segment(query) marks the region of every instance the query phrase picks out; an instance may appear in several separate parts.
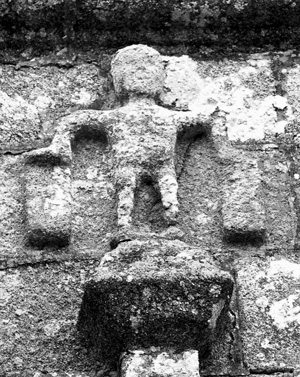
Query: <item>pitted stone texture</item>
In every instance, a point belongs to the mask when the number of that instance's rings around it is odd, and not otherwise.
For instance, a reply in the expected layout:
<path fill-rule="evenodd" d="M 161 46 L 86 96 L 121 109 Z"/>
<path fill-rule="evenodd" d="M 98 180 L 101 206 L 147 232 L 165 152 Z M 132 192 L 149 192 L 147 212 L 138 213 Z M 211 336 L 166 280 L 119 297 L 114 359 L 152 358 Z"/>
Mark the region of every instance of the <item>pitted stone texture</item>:
<path fill-rule="evenodd" d="M 299 105 L 300 101 L 299 97 L 300 87 L 300 75 L 299 73 L 300 65 L 296 63 L 291 68 L 290 66 L 286 72 L 286 76 L 285 74 L 286 79 L 284 88 L 286 91 L 286 95 L 293 109 L 293 111 L 295 115 L 296 122 L 298 123 L 299 117 Z M 298 129 L 298 132 L 295 132 L 295 136 L 297 136 L 297 137 L 296 141 L 300 142 L 300 134 Z"/>
<path fill-rule="evenodd" d="M 233 288 L 233 280 L 229 273 L 223 271 L 217 267 L 209 253 L 196 247 L 192 247 L 180 241 L 154 240 L 150 239 L 146 241 L 133 241 L 120 243 L 117 249 L 106 254 L 100 263 L 98 271 L 93 280 L 87 283 L 79 317 L 78 328 L 86 339 L 96 346 L 104 358 L 115 358 L 120 352 L 138 347 L 165 346 L 180 349 L 197 349 L 202 355 L 209 351 L 217 333 L 226 321 L 226 315 Z"/>
<path fill-rule="evenodd" d="M 56 245 L 60 247 L 68 245 L 70 240 L 71 232 L 72 199 L 71 196 L 71 173 L 69 167 L 51 166 L 36 166 L 29 165 L 26 170 L 25 185 L 25 194 L 26 200 L 25 205 L 26 227 L 27 237 L 31 245 L 36 246 L 41 248 L 49 244 Z"/>
<path fill-rule="evenodd" d="M 0 91 L 0 133 L 1 137 L 0 144 L 0 148 L 8 145 L 12 147 L 22 143 L 22 139 L 27 139 L 32 141 L 36 138 L 40 131 L 41 125 L 38 108 L 33 104 L 30 103 L 19 95 L 10 96 L 3 91 Z"/>
<path fill-rule="evenodd" d="M 297 203 L 293 189 L 290 168 L 291 164 L 284 150 L 271 148 L 265 150 L 261 164 L 263 181 L 264 196 L 266 205 L 267 238 L 269 246 L 272 250 L 278 250 L 279 247 L 284 256 L 293 253 L 294 247 L 297 242 Z"/>
<path fill-rule="evenodd" d="M 16 70 L 14 65 L 5 65 L 0 67 L 0 105 L 0 133 L 1 137 L 0 144 L 0 151 L 5 150 L 23 150 L 35 148 L 49 143 L 53 136 L 55 129 L 55 119 L 71 112 L 75 109 L 110 107 L 113 101 L 110 94 L 105 91 L 106 79 L 99 75 L 99 70 L 92 64 L 81 64 L 68 70 L 54 66 L 41 66 L 45 56 L 36 58 L 34 64 L 36 69 L 29 67 L 25 69 Z"/>
<path fill-rule="evenodd" d="M 265 238 L 266 226 L 265 210 L 263 201 L 262 178 L 257 160 L 241 156 L 228 166 L 224 166 L 222 210 L 222 214 L 224 237 L 228 242 L 237 242 L 246 243 L 250 242 L 259 243 L 263 242 Z"/>
<path fill-rule="evenodd" d="M 18 157 L 6 156 L 0 156 L 0 268 L 3 262 L 10 257 L 16 257 L 19 255 L 24 236 L 23 221 L 24 217 L 23 213 L 22 196 L 22 187 L 21 183 L 22 173 L 20 166 L 20 162 Z"/>
<path fill-rule="evenodd" d="M 156 50 L 145 45 L 133 45 L 118 51 L 111 64 L 111 72 L 113 77 L 114 87 L 117 94 L 134 95 L 144 94 L 152 96 L 159 95 L 162 91 L 164 80 L 164 69 L 162 57 Z"/>
<path fill-rule="evenodd" d="M 236 262 L 237 278 L 237 287 L 239 294 L 239 298 L 241 325 L 241 334 L 244 350 L 244 361 L 251 370 L 280 370 L 299 369 L 300 365 L 299 355 L 300 349 L 299 339 L 300 333 L 300 298 L 299 294 L 300 268 L 300 262 L 277 257 L 259 261 L 249 258 Z"/>
<path fill-rule="evenodd" d="M 129 351 L 122 360 L 121 371 L 121 377 L 139 377 L 143 376 L 152 377 L 200 377 L 199 372 L 199 365 L 198 352 L 194 350 L 189 350 L 179 353 L 174 350 L 156 348 L 152 348 L 147 350 Z"/>

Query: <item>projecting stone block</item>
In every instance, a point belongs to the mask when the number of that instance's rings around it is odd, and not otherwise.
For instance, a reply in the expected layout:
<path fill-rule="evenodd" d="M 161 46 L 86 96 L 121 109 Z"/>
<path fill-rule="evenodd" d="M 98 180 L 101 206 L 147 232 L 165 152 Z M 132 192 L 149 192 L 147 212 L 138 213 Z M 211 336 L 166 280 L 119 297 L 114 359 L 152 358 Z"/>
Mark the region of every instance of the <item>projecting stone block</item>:
<path fill-rule="evenodd" d="M 265 225 L 265 211 L 262 200 L 261 176 L 256 160 L 243 160 L 226 168 L 223 186 L 223 196 L 222 211 L 224 238 L 230 242 L 251 242 L 260 243 L 264 241 L 266 228 Z"/>
<path fill-rule="evenodd" d="M 71 175 L 69 167 L 28 165 L 26 169 L 25 180 L 25 210 L 27 234 L 29 243 L 38 247 L 43 247 L 50 244 L 60 246 L 66 246 L 69 242 L 71 231 L 71 212 L 72 208 L 71 197 Z"/>
<path fill-rule="evenodd" d="M 190 350 L 180 353 L 170 349 L 155 348 L 153 347 L 147 350 L 129 351 L 123 359 L 121 367 L 121 377 L 138 377 L 142 376 L 155 377 L 200 377 L 199 370 L 199 365 L 198 352 L 194 350 Z"/>
<path fill-rule="evenodd" d="M 209 253 L 196 247 L 192 247 L 180 241 L 160 240 L 150 240 L 144 241 L 138 240 L 120 243 L 115 250 L 105 255 L 99 267 L 98 272 L 94 279 L 87 283 L 79 316 L 78 328 L 86 339 L 98 348 L 103 358 L 111 360 L 116 359 L 123 350 L 154 346 L 175 347 L 179 350 L 196 349 L 202 355 L 208 353 L 215 338 L 217 331 L 222 325 L 228 308 L 233 288 L 233 280 L 230 274 L 217 267 Z"/>

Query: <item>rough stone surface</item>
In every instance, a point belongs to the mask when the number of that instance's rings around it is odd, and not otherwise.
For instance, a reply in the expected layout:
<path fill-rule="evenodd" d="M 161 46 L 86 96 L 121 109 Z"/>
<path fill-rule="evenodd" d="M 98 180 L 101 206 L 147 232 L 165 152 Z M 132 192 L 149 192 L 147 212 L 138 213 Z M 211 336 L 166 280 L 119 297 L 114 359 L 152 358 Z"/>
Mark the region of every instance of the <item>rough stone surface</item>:
<path fill-rule="evenodd" d="M 208 353 L 226 321 L 226 314 L 232 293 L 233 281 L 229 273 L 223 271 L 217 267 L 208 253 L 177 240 L 171 241 L 149 239 L 145 241 L 132 241 L 120 243 L 116 250 L 106 254 L 100 264 L 96 276 L 86 286 L 79 318 L 78 327 L 85 339 L 98 349 L 99 354 L 105 359 L 114 359 L 120 352 L 138 347 L 167 346 L 185 350 L 192 348 L 197 349 L 202 357 Z"/>
<path fill-rule="evenodd" d="M 299 309 L 299 262 L 277 256 L 260 262 L 250 258 L 237 262 L 238 273 L 237 278 L 241 316 L 241 334 L 244 347 L 244 361 L 251 370 L 289 370 L 299 368 L 299 332 L 300 324 Z"/>
<path fill-rule="evenodd" d="M 52 377 L 92 377 L 98 375 L 108 377 L 113 370 L 101 363 L 92 353 L 82 346 L 75 329 L 83 291 L 83 285 L 95 271 L 94 261 L 86 262 L 66 262 L 51 264 L 45 264 L 9 269 L 0 272 L 0 375 L 7 377 L 38 377 L 48 375 Z"/>
<path fill-rule="evenodd" d="M 194 350 L 187 351 L 179 353 L 174 350 L 154 348 L 146 350 L 129 351 L 127 355 L 122 359 L 121 374 L 122 377 L 139 377 L 145 375 L 152 377 L 170 377 L 172 376 L 177 377 L 200 377 L 199 372 L 199 363 L 198 352 Z"/>
<path fill-rule="evenodd" d="M 56 245 L 62 247 L 69 244 L 71 233 L 72 200 L 71 195 L 71 173 L 69 168 L 57 166 L 53 169 L 44 166 L 40 167 L 36 166 L 35 167 L 29 166 L 25 172 L 25 188 L 24 192 L 26 199 L 25 207 L 26 227 L 26 235 L 30 244 L 42 248 L 48 244 Z"/>

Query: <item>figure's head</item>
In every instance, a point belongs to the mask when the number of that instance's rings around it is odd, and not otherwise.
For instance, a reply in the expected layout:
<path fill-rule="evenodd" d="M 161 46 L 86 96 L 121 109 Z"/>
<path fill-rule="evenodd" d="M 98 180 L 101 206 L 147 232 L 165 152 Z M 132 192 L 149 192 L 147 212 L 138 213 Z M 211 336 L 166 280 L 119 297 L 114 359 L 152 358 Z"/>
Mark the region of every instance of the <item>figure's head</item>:
<path fill-rule="evenodd" d="M 161 55 L 155 50 L 145 45 L 132 45 L 118 51 L 111 64 L 111 72 L 113 79 L 114 87 L 117 94 L 128 94 L 145 95 L 150 97 L 154 97 L 162 92 L 164 81 L 164 67 Z"/>

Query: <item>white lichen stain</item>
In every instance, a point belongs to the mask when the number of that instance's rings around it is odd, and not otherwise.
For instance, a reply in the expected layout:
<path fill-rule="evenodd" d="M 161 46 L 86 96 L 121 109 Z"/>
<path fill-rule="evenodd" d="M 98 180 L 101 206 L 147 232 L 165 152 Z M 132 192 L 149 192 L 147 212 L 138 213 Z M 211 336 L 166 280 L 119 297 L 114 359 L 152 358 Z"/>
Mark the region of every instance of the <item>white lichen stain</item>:
<path fill-rule="evenodd" d="M 256 75 L 258 72 L 258 70 L 253 66 L 256 66 L 257 62 L 256 60 L 253 61 L 251 60 L 247 62 L 251 65 L 250 66 L 242 67 L 239 71 L 239 75 L 241 75 L 243 77 L 247 77 L 247 78 L 252 75 Z"/>
<path fill-rule="evenodd" d="M 9 143 L 13 143 L 21 141 L 25 135 L 27 127 L 30 127 L 32 135 L 38 131 L 40 124 L 40 120 L 39 113 L 37 107 L 29 103 L 25 99 L 18 95 L 10 96 L 4 92 L 0 90 L 0 132 L 1 138 L 0 143 L 5 145 Z"/>
<path fill-rule="evenodd" d="M 91 180 L 96 178 L 98 174 L 98 169 L 94 167 L 91 167 L 87 168 L 87 173 L 86 175 L 87 179 Z"/>
<path fill-rule="evenodd" d="M 166 58 L 167 62 L 166 71 L 165 91 L 160 100 L 167 105 L 172 105 L 179 109 L 193 110 L 201 108 L 201 111 L 211 113 L 213 108 L 218 107 L 218 110 L 225 113 L 227 134 L 229 140 L 244 142 L 251 139 L 256 140 L 262 140 L 270 135 L 279 134 L 284 133 L 289 122 L 293 120 L 292 110 L 288 103 L 287 98 L 277 95 L 276 96 L 270 95 L 263 98 L 257 98 L 255 91 L 247 86 L 249 82 L 255 83 L 258 79 L 259 75 L 263 73 L 266 77 L 271 76 L 270 59 L 264 59 L 253 55 L 253 59 L 248 60 L 246 65 L 241 67 L 239 71 L 225 76 L 213 77 L 200 77 L 197 71 L 197 64 L 191 58 L 184 56 L 180 58 Z M 284 110 L 286 119 L 278 121 L 276 110 Z M 213 131 L 214 135 L 219 135 L 223 136 L 224 130 L 218 128 L 218 124 L 216 124 Z"/>
<path fill-rule="evenodd" d="M 4 279 L 4 283 L 8 289 L 14 289 L 18 288 L 18 287 L 23 285 L 23 281 L 22 281 L 20 272 L 19 271 L 15 272 L 16 273 L 6 275 Z"/>
<path fill-rule="evenodd" d="M 186 251 L 183 251 L 181 252 L 177 255 L 178 260 L 179 259 L 193 259 L 193 255 L 190 253 Z"/>
<path fill-rule="evenodd" d="M 7 117 L 11 119 L 11 121 L 16 121 L 28 119 L 28 120 L 39 121 L 37 108 L 33 105 L 24 100 L 21 96 L 17 95 L 13 97 L 8 96 L 4 91 L 0 91 L 0 96 L 1 112 L 2 116 Z"/>
<path fill-rule="evenodd" d="M 197 351 L 188 351 L 178 354 L 167 350 L 163 352 L 152 347 L 151 349 L 143 351 L 138 350 L 131 352 L 131 356 L 125 358 L 123 371 L 125 371 L 124 376 L 129 377 L 147 376 L 158 377 L 184 376 L 188 377 L 199 377 L 199 364 Z"/>
<path fill-rule="evenodd" d="M 211 220 L 209 216 L 204 213 L 200 213 L 200 214 L 196 216 L 196 219 L 197 223 L 201 225 L 202 224 L 206 224 Z"/>
<path fill-rule="evenodd" d="M 197 352 L 193 351 L 187 351 L 182 354 L 182 356 L 177 359 L 168 354 L 167 352 L 163 352 L 157 356 L 154 360 L 152 368 L 152 375 L 167 376 L 181 376 L 194 377 L 199 376 L 199 365 L 198 356 Z"/>
<path fill-rule="evenodd" d="M 278 329 L 282 330 L 288 327 L 292 323 L 296 323 L 300 325 L 300 306 L 294 306 L 295 300 L 299 299 L 299 295 L 291 295 L 287 297 L 288 298 L 273 303 L 270 307 L 269 313 Z"/>
<path fill-rule="evenodd" d="M 269 313 L 275 325 L 278 329 L 282 330 L 286 328 L 291 324 L 300 324 L 300 306 L 298 304 L 300 297 L 297 293 L 300 290 L 296 290 L 296 294 L 292 294 L 285 298 L 281 300 L 273 302 L 270 306 Z M 271 261 L 269 269 L 266 274 L 267 281 L 268 280 L 276 279 L 276 282 L 283 278 L 286 279 L 300 280 L 300 265 L 296 263 L 289 261 L 285 259 L 280 260 Z"/>
<path fill-rule="evenodd" d="M 288 104 L 287 98 L 279 95 L 275 95 L 273 98 L 273 105 L 276 109 L 281 110 L 285 110 L 283 109 L 287 108 Z"/>
<path fill-rule="evenodd" d="M 144 358 L 142 353 L 134 352 L 134 354 L 131 358 L 130 356 L 129 365 L 125 367 L 126 369 L 125 377 L 136 377 L 141 376 L 141 370 L 145 369 L 146 371 L 147 369 L 147 358 Z"/>
<path fill-rule="evenodd" d="M 267 297 L 266 296 L 262 296 L 258 298 L 255 303 L 256 303 L 257 306 L 263 309 L 267 308 L 269 305 L 269 301 Z"/>
<path fill-rule="evenodd" d="M 197 63 L 187 56 L 182 56 L 180 57 L 164 57 L 164 59 L 167 63 L 164 91 L 161 96 L 161 100 L 167 105 L 175 105 L 178 109 L 187 110 L 192 110 L 193 102 L 199 95 L 199 88 L 201 88 L 201 81 L 199 76 L 197 73 Z"/>
<path fill-rule="evenodd" d="M 86 105 L 86 106 L 90 104 L 92 99 L 92 94 L 87 91 L 86 89 L 82 88 L 81 87 L 80 91 L 76 91 L 72 96 L 71 98 L 71 102 L 77 105 Z"/>
<path fill-rule="evenodd" d="M 270 267 L 268 271 L 268 277 L 271 277 L 276 274 L 287 275 L 295 279 L 300 279 L 300 265 L 296 263 L 292 262 L 289 261 L 285 259 L 280 259 L 282 260 L 278 260 L 272 261 L 270 263 Z"/>
<path fill-rule="evenodd" d="M 44 95 L 40 95 L 35 99 L 34 104 L 39 110 L 44 111 L 48 109 L 49 107 L 53 107 L 55 105 L 54 101 L 49 97 Z"/>

